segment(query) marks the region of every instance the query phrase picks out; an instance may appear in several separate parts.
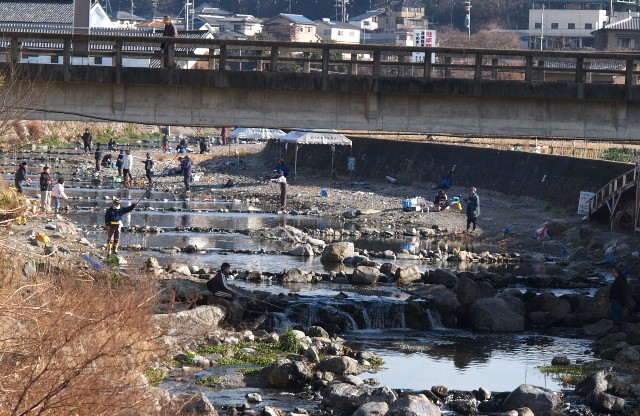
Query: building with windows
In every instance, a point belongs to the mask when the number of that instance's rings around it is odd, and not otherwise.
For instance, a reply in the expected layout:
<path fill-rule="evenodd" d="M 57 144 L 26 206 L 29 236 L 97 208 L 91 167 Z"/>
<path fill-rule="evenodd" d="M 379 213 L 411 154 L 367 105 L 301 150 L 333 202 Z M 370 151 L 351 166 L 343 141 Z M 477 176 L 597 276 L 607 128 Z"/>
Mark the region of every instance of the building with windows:
<path fill-rule="evenodd" d="M 360 30 L 357 26 L 344 22 L 331 21 L 328 19 L 323 19 L 316 22 L 317 32 L 318 37 L 324 42 L 331 42 L 341 44 L 360 44 Z"/>
<path fill-rule="evenodd" d="M 529 49 L 546 50 L 582 50 L 595 48 L 595 38 L 592 33 L 608 24 L 627 17 L 630 10 L 635 11 L 636 3 L 629 0 L 620 0 L 603 2 L 595 0 L 546 0 L 541 2 L 531 1 L 532 6 L 529 11 L 528 40 Z M 613 11 L 609 12 L 612 5 Z"/>
<path fill-rule="evenodd" d="M 317 35 L 316 23 L 301 15 L 291 14 L 280 14 L 264 22 L 264 31 L 278 40 L 284 41 L 301 42 L 319 42 L 320 40 Z"/>
<path fill-rule="evenodd" d="M 635 51 L 640 50 L 640 16 L 630 16 L 625 19 L 620 20 L 604 26 L 604 27 L 593 32 L 595 39 L 595 49 L 604 50 Z"/>

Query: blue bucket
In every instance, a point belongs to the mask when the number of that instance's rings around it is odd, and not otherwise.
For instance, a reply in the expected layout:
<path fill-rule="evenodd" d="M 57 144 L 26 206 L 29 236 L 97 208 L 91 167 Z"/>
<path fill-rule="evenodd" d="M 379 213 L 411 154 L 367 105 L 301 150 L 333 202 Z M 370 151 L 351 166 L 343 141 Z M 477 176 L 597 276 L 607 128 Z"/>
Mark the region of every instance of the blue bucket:
<path fill-rule="evenodd" d="M 323 197 L 327 197 L 328 195 L 328 190 L 326 188 L 322 188 L 324 189 L 321 189 L 321 196 Z"/>

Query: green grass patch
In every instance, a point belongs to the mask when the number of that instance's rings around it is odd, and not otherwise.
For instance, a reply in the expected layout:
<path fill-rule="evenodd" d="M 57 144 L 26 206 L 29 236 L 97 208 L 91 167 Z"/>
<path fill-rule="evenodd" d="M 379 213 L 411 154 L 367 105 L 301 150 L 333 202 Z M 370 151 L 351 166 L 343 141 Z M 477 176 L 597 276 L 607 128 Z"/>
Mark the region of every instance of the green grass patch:
<path fill-rule="evenodd" d="M 221 377 L 219 376 L 206 376 L 199 379 L 195 382 L 197 385 L 202 386 L 219 383 L 221 381 Z"/>
<path fill-rule="evenodd" d="M 372 371 L 373 370 L 379 370 L 385 363 L 384 359 L 377 355 L 376 355 L 369 360 L 368 361 L 370 362 Z"/>
<path fill-rule="evenodd" d="M 609 148 L 602 152 L 601 157 L 602 159 L 606 160 L 624 162 L 633 162 L 635 150 L 633 149 L 621 147 L 613 147 Z"/>
<path fill-rule="evenodd" d="M 189 351 L 185 352 L 184 351 L 184 356 L 181 356 L 175 360 L 177 364 L 182 365 L 193 365 L 194 363 L 193 357 L 194 358 L 196 353 Z"/>
<path fill-rule="evenodd" d="M 162 382 L 168 378 L 169 374 L 167 370 L 152 368 L 146 368 L 143 373 L 148 382 L 153 386 L 156 387 L 162 383 Z"/>
<path fill-rule="evenodd" d="M 556 380 L 562 382 L 563 386 L 574 386 L 589 374 L 604 369 L 610 365 L 610 363 L 606 361 L 598 360 L 596 361 L 591 361 L 580 364 L 575 364 L 564 366 L 556 365 L 558 366 L 539 366 L 538 369 L 542 372 L 550 375 Z"/>
<path fill-rule="evenodd" d="M 64 147 L 69 146 L 69 142 L 60 138 L 56 137 L 51 137 L 41 141 L 42 146 L 43 145 L 51 146 L 56 147 Z"/>
<path fill-rule="evenodd" d="M 241 342 L 235 345 L 224 345 L 210 346 L 198 351 L 199 355 L 216 354 L 220 354 L 224 357 L 216 362 L 217 365 L 233 365 L 250 364 L 263 367 L 275 362 L 277 358 L 286 355 L 279 348 L 278 344 L 271 343 L 249 342 Z M 251 348 L 256 352 L 249 352 L 242 349 Z"/>
<path fill-rule="evenodd" d="M 288 329 L 280 338 L 279 342 L 279 346 L 282 351 L 297 353 L 299 353 L 302 348 L 302 343 L 297 337 L 292 329 Z"/>

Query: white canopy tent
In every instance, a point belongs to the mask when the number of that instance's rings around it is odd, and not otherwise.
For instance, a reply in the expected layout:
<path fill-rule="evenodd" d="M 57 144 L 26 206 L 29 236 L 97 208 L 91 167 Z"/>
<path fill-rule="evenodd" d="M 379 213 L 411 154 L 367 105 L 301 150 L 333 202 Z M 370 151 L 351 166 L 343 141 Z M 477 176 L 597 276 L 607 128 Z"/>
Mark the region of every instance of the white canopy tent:
<path fill-rule="evenodd" d="M 297 129 L 289 132 L 283 138 L 279 139 L 286 144 L 291 143 L 295 143 L 296 147 L 295 149 L 294 180 L 297 176 L 297 166 L 298 150 L 302 145 L 309 144 L 317 144 L 330 145 L 332 153 L 331 172 L 333 172 L 334 156 L 336 145 L 352 146 L 352 141 L 345 136 L 332 129 Z"/>
<path fill-rule="evenodd" d="M 277 139 L 281 139 L 286 136 L 283 131 L 279 129 L 257 128 L 244 128 L 240 127 L 233 130 L 229 135 L 230 138 L 237 139 L 262 140 Z"/>

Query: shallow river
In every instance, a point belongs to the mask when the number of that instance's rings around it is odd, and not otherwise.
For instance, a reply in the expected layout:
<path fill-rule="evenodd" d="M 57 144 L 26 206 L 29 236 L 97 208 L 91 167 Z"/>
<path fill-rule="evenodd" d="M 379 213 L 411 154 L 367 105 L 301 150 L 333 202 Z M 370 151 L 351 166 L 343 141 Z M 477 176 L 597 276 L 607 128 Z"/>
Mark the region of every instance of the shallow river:
<path fill-rule="evenodd" d="M 376 374 L 362 374 L 362 378 L 374 377 L 383 385 L 393 388 L 422 390 L 440 384 L 457 389 L 476 389 L 481 386 L 496 391 L 511 390 L 523 382 L 558 390 L 563 387 L 559 381 L 543 375 L 536 367 L 549 364 L 554 355 L 566 355 L 572 360 L 587 360 L 590 342 L 573 333 L 557 334 L 490 334 L 446 329 L 418 332 L 401 328 L 361 329 L 341 334 L 349 343 L 380 354 L 387 364 Z M 228 253 L 224 250 L 250 250 L 281 251 L 291 248 L 279 242 L 259 240 L 238 233 L 222 232 L 202 233 L 170 231 L 176 227 L 199 227 L 223 230 L 241 230 L 274 227 L 285 224 L 313 229 L 340 228 L 344 225 L 340 220 L 316 217 L 234 212 L 246 210 L 247 206 L 236 202 L 204 200 L 198 201 L 177 201 L 174 195 L 154 192 L 139 205 L 154 210 L 136 211 L 125 218 L 125 225 L 144 225 L 160 227 L 168 231 L 160 234 L 123 234 L 123 245 L 142 245 L 142 252 L 125 252 L 134 268 L 150 256 L 157 257 L 161 262 L 178 261 L 205 267 L 216 267 L 224 261 L 230 262 L 233 267 L 262 271 L 279 272 L 292 267 L 321 272 L 341 270 L 351 271 L 344 266 L 320 264 L 319 257 L 303 258 L 281 255 Z M 104 224 L 104 210 L 110 203 L 104 198 L 116 195 L 124 198 L 124 206 L 142 196 L 141 190 L 125 190 L 73 188 L 67 189 L 69 195 L 82 196 L 81 200 L 69 201 L 72 206 L 82 208 L 67 215 L 78 225 L 84 227 Z M 361 301 L 351 285 L 320 284 L 312 286 L 284 287 L 267 282 L 257 285 L 244 282 L 233 282 L 250 289 L 268 290 L 276 293 L 294 291 L 308 297 L 311 302 L 321 303 L 341 292 L 349 293 L 353 302 Z M 380 240 L 359 239 L 355 241 L 356 247 L 379 251 L 389 249 L 398 251 L 404 248 L 412 252 L 438 245 L 440 241 L 409 237 Z M 552 264 L 534 266 L 535 270 L 519 265 L 502 266 L 492 269 L 517 274 L 533 272 L 548 274 L 561 273 L 561 269 Z M 244 390 L 210 393 L 217 404 L 231 404 L 243 401 Z M 392 302 L 402 301 L 404 294 L 395 287 L 385 287 L 378 296 L 370 293 L 364 296 Z M 206 252 L 198 254 L 164 254 L 151 248 L 182 247 L 193 244 Z M 396 264 L 415 264 L 422 272 L 435 265 L 413 260 L 396 260 Z M 101 231 L 88 231 L 84 236 L 101 245 L 106 235 Z M 25 193 L 34 198 L 38 191 L 32 187 Z M 274 396 L 269 400 L 286 400 L 288 396 Z M 183 209 L 191 212 L 173 212 L 171 208 Z M 470 247 L 479 250 L 486 247 Z M 222 208 L 231 212 L 220 212 Z"/>

